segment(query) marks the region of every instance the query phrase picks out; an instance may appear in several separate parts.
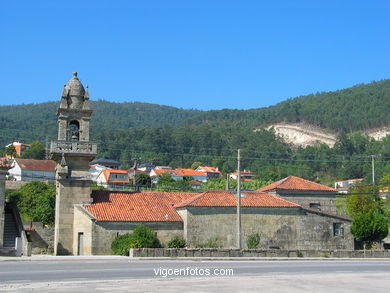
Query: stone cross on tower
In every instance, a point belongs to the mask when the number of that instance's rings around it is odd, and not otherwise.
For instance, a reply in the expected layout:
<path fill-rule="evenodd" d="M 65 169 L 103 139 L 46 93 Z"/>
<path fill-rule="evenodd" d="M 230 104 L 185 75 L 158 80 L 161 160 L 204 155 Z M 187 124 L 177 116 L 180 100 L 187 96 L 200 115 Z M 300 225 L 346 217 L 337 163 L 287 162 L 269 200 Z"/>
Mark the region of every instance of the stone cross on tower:
<path fill-rule="evenodd" d="M 55 235 L 54 252 L 56 255 L 65 254 L 77 254 L 77 242 L 74 244 L 75 233 L 73 230 L 73 222 L 74 206 L 77 204 L 85 204 L 90 202 L 91 188 L 91 182 L 89 178 L 89 162 L 95 158 L 97 151 L 97 144 L 89 141 L 89 130 L 92 111 L 90 108 L 88 86 L 86 91 L 78 78 L 75 71 L 71 80 L 65 85 L 62 93 L 60 105 L 57 110 L 58 124 L 58 141 L 51 141 L 50 152 L 51 158 L 57 162 L 56 171 L 56 200 L 55 223 Z"/>

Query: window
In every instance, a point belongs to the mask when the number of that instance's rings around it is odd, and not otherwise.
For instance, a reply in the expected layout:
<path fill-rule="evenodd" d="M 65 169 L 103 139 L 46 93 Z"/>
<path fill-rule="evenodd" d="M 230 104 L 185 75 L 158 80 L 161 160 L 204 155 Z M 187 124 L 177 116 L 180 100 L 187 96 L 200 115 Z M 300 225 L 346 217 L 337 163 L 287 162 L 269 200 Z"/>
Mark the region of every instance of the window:
<path fill-rule="evenodd" d="M 343 236 L 343 230 L 342 223 L 334 223 L 333 226 L 333 232 L 334 236 Z"/>
<path fill-rule="evenodd" d="M 309 207 L 314 209 L 321 210 L 320 207 L 321 205 L 318 203 L 311 203 L 310 202 Z"/>

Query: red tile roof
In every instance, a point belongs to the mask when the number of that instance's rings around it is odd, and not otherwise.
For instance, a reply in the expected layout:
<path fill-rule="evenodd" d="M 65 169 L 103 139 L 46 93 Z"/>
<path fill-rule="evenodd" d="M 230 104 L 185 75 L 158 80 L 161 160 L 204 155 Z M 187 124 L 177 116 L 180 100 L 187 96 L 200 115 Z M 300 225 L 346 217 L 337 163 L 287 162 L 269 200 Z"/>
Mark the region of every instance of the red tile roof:
<path fill-rule="evenodd" d="M 198 169 L 205 171 L 203 172 L 212 173 L 216 173 L 221 174 L 221 172 L 215 167 L 203 166 L 199 166 Z"/>
<path fill-rule="evenodd" d="M 20 168 L 24 170 L 35 171 L 54 172 L 55 172 L 55 169 L 56 165 L 55 161 L 49 160 L 43 160 L 23 159 L 15 159 L 15 160 L 20 167 Z"/>
<path fill-rule="evenodd" d="M 236 196 L 232 193 L 228 191 L 208 191 L 203 193 L 195 195 L 175 205 L 176 208 L 184 207 L 188 206 L 205 207 L 231 207 L 236 206 L 237 202 Z M 241 206 L 246 207 L 300 207 L 300 205 L 270 194 L 259 192 L 240 192 L 244 195 L 241 199 Z"/>
<path fill-rule="evenodd" d="M 173 169 L 153 169 L 153 170 L 157 175 L 154 176 L 160 176 L 166 173 L 167 174 L 172 175 L 170 174 L 175 173 Z"/>
<path fill-rule="evenodd" d="M 0 169 L 8 169 L 12 168 L 12 162 L 11 162 L 5 158 L 0 158 Z"/>
<path fill-rule="evenodd" d="M 128 171 L 124 170 L 108 169 L 104 170 L 102 172 L 105 178 L 106 182 L 115 183 L 128 183 L 129 181 L 128 175 Z M 127 179 L 125 180 L 110 180 L 110 175 L 112 174 L 125 174 Z"/>
<path fill-rule="evenodd" d="M 85 208 L 95 217 L 97 221 L 154 222 L 182 222 L 181 218 L 172 205 L 193 196 L 194 193 L 153 192 L 132 193 L 130 192 L 124 193 L 120 193 L 105 191 L 93 191 L 92 195 L 93 201 L 91 205 L 84 205 Z"/>
<path fill-rule="evenodd" d="M 195 177 L 193 176 L 202 177 L 206 177 L 206 174 L 203 172 L 197 171 L 190 169 L 179 168 L 174 170 L 177 176 L 190 176 Z"/>
<path fill-rule="evenodd" d="M 157 175 L 158 176 L 162 175 L 166 173 L 172 176 L 179 176 L 181 177 L 188 176 L 195 177 L 193 176 L 200 177 L 206 177 L 206 174 L 202 172 L 197 171 L 190 169 L 179 168 L 177 169 L 154 169 L 154 171 Z"/>
<path fill-rule="evenodd" d="M 99 221 L 149 222 L 183 222 L 175 208 L 190 206 L 209 207 L 207 206 L 224 207 L 231 207 L 236 206 L 236 197 L 231 193 L 227 191 L 209 191 L 201 194 L 189 193 L 157 192 L 123 193 L 104 191 L 93 191 L 92 195 L 93 201 L 91 205 L 83 205 L 87 211 Z M 243 192 L 244 196 L 241 200 L 241 205 L 245 207 L 299 207 L 301 206 L 270 194 L 255 192 Z"/>
<path fill-rule="evenodd" d="M 313 191 L 317 191 L 336 192 L 336 189 L 320 184 L 294 176 L 290 176 L 278 181 L 273 183 L 265 187 L 259 189 L 256 191 L 262 192 L 266 192 L 274 190 L 292 190 Z"/>

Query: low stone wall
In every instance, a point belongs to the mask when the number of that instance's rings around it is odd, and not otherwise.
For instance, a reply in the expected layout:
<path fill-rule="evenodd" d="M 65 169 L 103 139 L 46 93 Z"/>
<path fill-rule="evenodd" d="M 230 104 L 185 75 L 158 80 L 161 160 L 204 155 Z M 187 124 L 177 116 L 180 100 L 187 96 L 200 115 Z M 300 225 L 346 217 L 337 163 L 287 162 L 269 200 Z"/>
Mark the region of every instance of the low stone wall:
<path fill-rule="evenodd" d="M 294 250 L 253 250 L 223 249 L 196 249 L 198 248 L 182 249 L 156 248 L 138 248 L 134 249 L 130 249 L 129 256 L 132 257 L 213 257 L 217 258 L 224 257 L 303 257 L 314 258 L 318 257 L 323 258 L 390 258 L 390 250 L 367 250 L 364 254 L 364 250 L 300 250 L 302 251 Z"/>
<path fill-rule="evenodd" d="M 26 232 L 29 236 L 29 239 L 32 243 L 32 254 L 48 254 L 52 253 L 54 242 L 54 227 L 48 227 L 39 222 L 35 222 L 31 223 L 29 222 L 24 223 L 24 228 Z"/>
<path fill-rule="evenodd" d="M 6 186 L 6 190 L 16 190 L 20 189 L 23 185 L 25 185 L 30 182 L 28 181 L 18 181 L 6 180 L 5 182 Z"/>

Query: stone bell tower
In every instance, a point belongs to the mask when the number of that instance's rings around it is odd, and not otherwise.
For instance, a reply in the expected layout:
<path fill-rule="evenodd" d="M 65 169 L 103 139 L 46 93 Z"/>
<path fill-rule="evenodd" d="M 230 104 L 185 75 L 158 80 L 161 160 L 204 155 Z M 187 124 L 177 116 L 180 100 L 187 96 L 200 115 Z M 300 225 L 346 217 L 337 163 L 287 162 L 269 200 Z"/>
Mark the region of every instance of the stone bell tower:
<path fill-rule="evenodd" d="M 57 162 L 56 171 L 56 193 L 55 226 L 54 254 L 58 255 L 77 254 L 77 247 L 73 247 L 73 226 L 74 206 L 77 204 L 85 204 L 91 202 L 91 182 L 88 171 L 89 167 L 89 162 L 95 158 L 97 151 L 97 144 L 89 141 L 89 130 L 92 111 L 90 108 L 88 88 L 85 90 L 75 71 L 71 80 L 65 85 L 62 93 L 60 105 L 57 110 L 58 124 L 58 141 L 51 141 L 50 152 L 51 158 Z"/>

